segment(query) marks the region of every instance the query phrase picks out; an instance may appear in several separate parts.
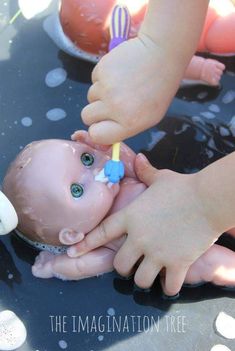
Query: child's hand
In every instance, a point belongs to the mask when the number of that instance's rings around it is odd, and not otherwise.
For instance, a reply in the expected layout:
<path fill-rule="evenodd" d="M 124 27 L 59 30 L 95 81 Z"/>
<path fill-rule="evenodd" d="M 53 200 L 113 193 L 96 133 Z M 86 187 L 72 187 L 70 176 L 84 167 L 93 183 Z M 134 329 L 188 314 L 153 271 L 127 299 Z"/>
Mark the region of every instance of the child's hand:
<path fill-rule="evenodd" d="M 173 97 L 178 87 L 181 78 L 184 72 L 184 65 L 178 60 L 167 50 L 159 46 L 146 35 L 140 32 L 139 37 L 125 42 L 113 50 L 102 58 L 93 71 L 92 76 L 92 80 L 93 84 L 88 91 L 88 100 L 90 104 L 85 107 L 82 111 L 82 118 L 85 124 L 90 125 L 89 133 L 94 142 L 101 144 L 112 144 L 115 142 L 123 140 L 140 132 L 152 126 L 161 120 Z"/>
<path fill-rule="evenodd" d="M 136 159 L 136 171 L 138 176 L 149 188 L 145 191 L 127 207 L 105 219 L 97 228 L 87 235 L 83 241 L 72 247 L 73 251 L 68 253 L 77 256 L 109 242 L 127 232 L 127 238 L 115 257 L 114 266 L 121 275 L 128 276 L 137 262 L 143 258 L 135 274 L 135 283 L 142 288 L 147 288 L 151 286 L 154 280 L 161 270 L 165 267 L 165 278 L 162 282 L 164 292 L 168 295 L 174 295 L 179 292 L 188 270 L 192 263 L 208 249 L 220 235 L 220 229 L 214 227 L 211 221 L 207 216 L 207 212 L 197 190 L 197 175 L 183 175 L 167 170 L 157 170 L 150 165 L 144 156 L 139 155 Z"/>

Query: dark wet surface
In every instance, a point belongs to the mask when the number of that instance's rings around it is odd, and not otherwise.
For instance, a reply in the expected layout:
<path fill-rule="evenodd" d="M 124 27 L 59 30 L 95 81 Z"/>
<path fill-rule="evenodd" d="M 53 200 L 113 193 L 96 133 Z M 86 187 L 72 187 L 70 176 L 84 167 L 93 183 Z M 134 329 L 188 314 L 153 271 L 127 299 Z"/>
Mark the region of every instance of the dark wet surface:
<path fill-rule="evenodd" d="M 88 351 L 105 350 L 128 350 L 132 351 L 153 350 L 165 351 L 178 350 L 210 350 L 213 344 L 222 343 L 234 350 L 234 341 L 225 340 L 215 333 L 214 321 L 220 311 L 224 311 L 235 317 L 235 292 L 222 289 L 208 284 L 194 288 L 183 288 L 178 299 L 169 301 L 163 298 L 158 280 L 150 291 L 139 290 L 133 283 L 132 279 L 126 280 L 113 273 L 77 282 L 64 282 L 56 279 L 42 280 L 34 278 L 31 273 L 31 265 L 37 252 L 13 235 L 0 238 L 0 311 L 7 309 L 13 310 L 25 324 L 28 334 L 27 341 L 19 350 L 25 351 L 29 350 L 52 351 L 64 349 Z M 33 140 L 48 138 L 68 138 L 73 131 L 84 127 L 80 118 L 81 109 L 86 103 L 86 93 L 90 83 L 91 64 L 72 58 L 60 51 L 48 37 L 42 27 L 42 23 L 47 14 L 27 22 L 21 15 L 12 25 L 7 25 L 8 21 L 17 11 L 16 2 L 0 1 L 0 176 L 1 181 L 10 162 L 22 147 Z M 235 100 L 226 103 L 232 95 L 225 95 L 230 91 L 235 92 L 235 58 L 225 58 L 227 70 L 222 79 L 221 87 L 215 88 L 200 86 L 180 89 L 164 120 L 157 126 L 127 142 L 136 151 L 144 151 L 154 165 L 160 168 L 168 168 L 185 173 L 194 172 L 234 150 L 235 144 L 235 121 L 231 123 L 232 118 L 235 114 Z M 67 71 L 68 77 L 64 83 L 55 88 L 48 88 L 45 83 L 45 77 L 48 72 L 61 66 Z M 67 113 L 66 118 L 56 122 L 49 121 L 46 117 L 46 113 L 53 108 L 61 108 Z M 219 243 L 235 250 L 235 242 L 226 235 Z M 23 126 L 20 120 L 25 117 L 31 117 L 32 125 L 28 127 Z M 83 330 L 80 321 L 84 322 L 88 321 Z M 119 326 L 113 325 L 114 316 Z"/>

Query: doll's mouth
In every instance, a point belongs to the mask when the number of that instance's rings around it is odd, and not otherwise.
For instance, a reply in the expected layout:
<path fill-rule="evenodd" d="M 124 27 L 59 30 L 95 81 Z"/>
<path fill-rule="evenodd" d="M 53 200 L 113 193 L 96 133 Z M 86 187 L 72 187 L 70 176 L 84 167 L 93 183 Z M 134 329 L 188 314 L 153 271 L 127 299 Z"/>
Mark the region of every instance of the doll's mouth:
<path fill-rule="evenodd" d="M 110 182 L 108 178 L 109 177 L 106 177 L 104 173 L 104 169 L 102 169 L 94 176 L 95 181 L 100 182 L 104 184 L 109 188 L 112 193 L 114 197 L 116 196 L 120 189 L 119 184 L 116 183 L 116 184 Z"/>

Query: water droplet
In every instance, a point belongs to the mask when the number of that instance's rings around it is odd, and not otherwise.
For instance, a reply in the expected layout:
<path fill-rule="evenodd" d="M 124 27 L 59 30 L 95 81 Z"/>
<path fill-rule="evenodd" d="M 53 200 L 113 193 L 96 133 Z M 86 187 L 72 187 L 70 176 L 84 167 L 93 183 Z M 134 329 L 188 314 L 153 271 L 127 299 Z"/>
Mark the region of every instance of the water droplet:
<path fill-rule="evenodd" d="M 104 337 L 103 335 L 99 335 L 98 338 L 99 341 L 103 341 Z"/>
<path fill-rule="evenodd" d="M 21 120 L 22 125 L 26 127 L 30 127 L 31 126 L 33 122 L 32 123 L 32 118 L 28 117 L 23 117 Z"/>
<path fill-rule="evenodd" d="M 8 279 L 13 279 L 14 275 L 13 277 L 13 274 L 9 273 L 8 275 Z"/>
<path fill-rule="evenodd" d="M 45 82 L 48 87 L 56 87 L 60 85 L 66 80 L 67 76 L 67 72 L 62 68 L 57 68 L 48 72 L 45 79 Z"/>
<path fill-rule="evenodd" d="M 64 119 L 67 115 L 65 111 L 63 109 L 59 108 L 55 108 L 50 110 L 46 113 L 46 117 L 51 121 L 58 121 Z"/>

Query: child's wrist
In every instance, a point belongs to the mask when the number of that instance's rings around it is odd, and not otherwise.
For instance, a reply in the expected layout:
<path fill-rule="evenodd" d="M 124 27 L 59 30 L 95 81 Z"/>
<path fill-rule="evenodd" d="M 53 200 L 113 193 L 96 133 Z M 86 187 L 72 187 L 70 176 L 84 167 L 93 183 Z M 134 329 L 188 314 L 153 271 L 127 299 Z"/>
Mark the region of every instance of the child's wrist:
<path fill-rule="evenodd" d="M 156 62 L 162 62 L 167 70 L 173 81 L 175 75 L 178 79 L 181 80 L 184 74 L 187 64 L 182 60 L 181 55 L 177 55 L 173 47 L 163 40 L 158 40 L 158 38 L 153 36 L 150 31 L 149 33 L 145 28 L 141 28 L 138 33 L 138 39 L 142 42 L 149 52 L 149 53 Z"/>
<path fill-rule="evenodd" d="M 198 195 L 199 201 L 201 202 L 202 210 L 206 219 L 210 223 L 212 228 L 218 233 L 221 234 L 226 231 L 235 226 L 234 216 L 230 215 L 224 206 L 226 199 L 221 198 L 220 192 L 217 193 L 216 189 L 214 187 L 212 182 L 210 182 L 211 175 L 207 168 L 206 168 L 195 174 L 194 173 L 195 181 L 195 188 Z"/>

